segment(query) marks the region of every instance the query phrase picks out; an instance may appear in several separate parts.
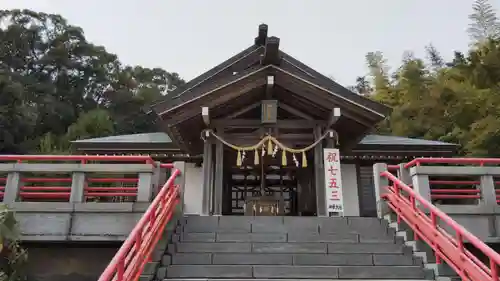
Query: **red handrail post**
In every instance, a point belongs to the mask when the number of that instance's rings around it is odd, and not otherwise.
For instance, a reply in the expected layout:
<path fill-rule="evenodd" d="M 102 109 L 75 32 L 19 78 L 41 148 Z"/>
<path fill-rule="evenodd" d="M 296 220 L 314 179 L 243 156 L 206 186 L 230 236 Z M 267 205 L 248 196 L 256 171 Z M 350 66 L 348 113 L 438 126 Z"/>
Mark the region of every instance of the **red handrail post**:
<path fill-rule="evenodd" d="M 390 208 L 410 226 L 418 237 L 429 245 L 434 250 L 437 262 L 442 259 L 452 268 L 456 271 L 463 280 L 487 280 L 496 281 L 498 277 L 498 265 L 500 265 L 500 255 L 490 248 L 483 242 L 465 229 L 451 218 L 428 201 L 417 192 L 388 171 L 384 171 L 379 175 L 393 183 L 394 188 L 387 189 L 388 193 L 383 196 Z M 489 266 L 485 265 L 473 254 L 464 247 L 464 241 L 469 242 L 491 260 Z M 449 233 L 445 230 L 451 228 L 456 233 Z M 438 225 L 438 218 L 440 223 L 447 226 L 446 228 Z M 398 188 L 405 192 L 398 193 Z M 418 201 L 414 206 L 413 200 Z"/>
<path fill-rule="evenodd" d="M 170 177 L 161 189 L 139 221 L 133 229 L 118 251 L 97 281 L 110 281 L 114 280 L 129 281 L 137 281 L 141 274 L 144 267 L 151 259 L 151 255 L 159 240 L 163 233 L 165 227 L 172 216 L 180 194 L 178 186 L 174 184 L 180 174 L 179 170 L 174 168 Z"/>

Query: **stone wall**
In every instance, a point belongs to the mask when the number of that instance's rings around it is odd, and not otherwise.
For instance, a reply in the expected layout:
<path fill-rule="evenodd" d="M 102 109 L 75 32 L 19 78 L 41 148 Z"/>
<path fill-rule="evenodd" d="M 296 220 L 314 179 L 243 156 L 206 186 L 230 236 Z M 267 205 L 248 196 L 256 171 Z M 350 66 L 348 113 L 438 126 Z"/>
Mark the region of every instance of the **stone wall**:
<path fill-rule="evenodd" d="M 23 245 L 28 251 L 28 262 L 27 271 L 31 281 L 96 281 L 105 268 L 109 263 L 120 246 L 120 243 L 102 244 L 85 244 L 79 243 L 75 244 L 63 243 L 48 243 L 42 244 L 36 243 Z"/>

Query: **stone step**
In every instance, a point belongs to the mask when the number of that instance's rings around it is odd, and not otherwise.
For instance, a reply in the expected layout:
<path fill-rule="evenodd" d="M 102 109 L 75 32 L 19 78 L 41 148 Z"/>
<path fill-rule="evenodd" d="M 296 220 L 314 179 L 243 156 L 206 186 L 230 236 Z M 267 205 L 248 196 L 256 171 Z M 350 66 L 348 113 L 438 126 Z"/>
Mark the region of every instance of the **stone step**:
<path fill-rule="evenodd" d="M 248 278 L 300 278 L 323 279 L 421 279 L 426 279 L 425 272 L 421 267 L 415 266 L 297 266 L 275 265 L 208 265 L 172 265 L 166 269 L 166 278 L 239 278 L 243 279 Z"/>
<path fill-rule="evenodd" d="M 300 281 L 305 279 L 293 279 L 273 278 L 262 278 L 242 279 L 226 278 L 222 279 L 214 278 L 207 279 L 209 278 L 169 278 L 163 280 L 168 281 L 251 281 Z M 349 281 L 380 281 L 380 279 L 349 279 Z M 408 281 L 422 281 L 427 279 L 405 279 L 403 280 Z M 401 279 L 384 279 L 384 281 L 401 281 Z M 443 280 L 437 279 L 437 281 L 461 281 L 459 280 Z M 339 280 L 337 279 L 321 279 L 322 281 L 335 280 Z M 436 281 L 433 279 L 429 279 L 427 281 Z M 138 280 L 141 281 L 143 280 Z"/>
<path fill-rule="evenodd" d="M 401 254 L 399 253 L 412 254 L 411 248 L 402 245 L 391 243 L 284 243 L 280 242 L 270 243 L 254 242 L 252 243 L 244 242 L 180 242 L 179 243 L 170 245 L 167 249 L 169 253 L 258 253 L 295 253 L 324 254 L 328 253 L 337 254 L 343 253 L 348 254 L 360 253 L 361 254 Z"/>
<path fill-rule="evenodd" d="M 336 265 L 354 265 L 358 266 L 383 265 L 416 265 L 419 263 L 413 259 L 413 257 L 400 254 L 337 254 L 333 255 L 323 254 L 259 254 L 251 253 L 247 254 L 219 253 L 212 254 L 210 253 L 175 253 L 171 258 L 171 263 L 175 265 L 207 265 L 211 264 L 226 265 L 319 265 L 323 266 Z"/>
<path fill-rule="evenodd" d="M 192 242 L 309 242 L 332 243 L 355 243 L 359 242 L 366 243 L 385 243 L 395 241 L 395 237 L 387 236 L 362 235 L 354 233 L 332 233 L 328 234 L 310 233 L 222 233 L 206 232 L 204 233 L 191 233 L 177 234 L 172 237 L 173 241 Z"/>
<path fill-rule="evenodd" d="M 244 216 L 240 217 L 231 216 L 213 217 L 197 217 L 193 216 L 186 219 L 181 228 L 184 232 L 208 232 L 231 233 L 323 233 L 349 233 L 372 234 L 382 235 L 387 234 L 387 222 L 373 218 L 329 218 L 307 217 L 248 217 Z"/>
<path fill-rule="evenodd" d="M 364 225 L 371 224 L 382 224 L 383 220 L 373 217 L 318 217 L 312 216 L 308 217 L 304 216 L 199 216 L 193 215 L 193 216 L 184 216 L 184 223 L 192 223 L 196 224 L 200 223 L 213 224 L 228 224 L 252 222 L 265 222 L 270 223 L 293 224 L 297 225 L 310 224 L 327 224 L 329 223 L 339 225 L 341 224 L 346 225 L 355 225 L 360 224 Z"/>

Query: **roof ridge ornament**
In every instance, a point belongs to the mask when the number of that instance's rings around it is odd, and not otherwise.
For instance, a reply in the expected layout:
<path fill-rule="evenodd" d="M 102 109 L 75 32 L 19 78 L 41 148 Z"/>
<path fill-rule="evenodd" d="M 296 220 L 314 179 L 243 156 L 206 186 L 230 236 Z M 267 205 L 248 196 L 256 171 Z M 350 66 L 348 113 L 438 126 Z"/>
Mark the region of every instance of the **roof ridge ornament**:
<path fill-rule="evenodd" d="M 258 35 L 255 39 L 254 43 L 258 46 L 263 46 L 266 44 L 268 32 L 268 25 L 263 23 L 264 24 L 260 24 L 258 30 Z"/>

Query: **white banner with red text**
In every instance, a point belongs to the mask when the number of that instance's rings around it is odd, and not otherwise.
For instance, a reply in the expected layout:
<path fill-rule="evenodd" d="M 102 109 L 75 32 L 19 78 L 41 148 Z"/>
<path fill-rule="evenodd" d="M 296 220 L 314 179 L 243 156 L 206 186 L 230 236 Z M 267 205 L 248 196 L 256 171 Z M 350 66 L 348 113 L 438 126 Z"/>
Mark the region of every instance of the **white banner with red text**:
<path fill-rule="evenodd" d="M 342 184 L 341 173 L 340 156 L 339 149 L 329 148 L 325 148 L 323 152 L 324 162 L 324 167 L 326 195 L 326 205 L 328 214 L 335 213 L 342 213 L 343 215 L 344 209 L 343 203 Z"/>

